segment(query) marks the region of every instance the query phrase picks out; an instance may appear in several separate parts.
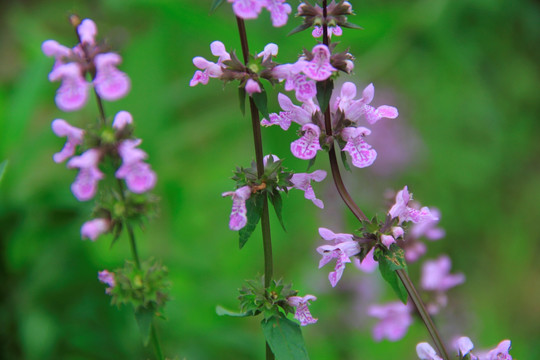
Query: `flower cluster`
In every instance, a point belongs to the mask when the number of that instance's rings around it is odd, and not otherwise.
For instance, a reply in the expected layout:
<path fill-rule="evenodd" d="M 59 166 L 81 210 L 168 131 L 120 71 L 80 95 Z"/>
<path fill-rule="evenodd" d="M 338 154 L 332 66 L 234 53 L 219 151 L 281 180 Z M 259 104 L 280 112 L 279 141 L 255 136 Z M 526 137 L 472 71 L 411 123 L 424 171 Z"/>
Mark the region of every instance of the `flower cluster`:
<path fill-rule="evenodd" d="M 298 14 L 296 15 L 304 18 L 304 23 L 297 29 L 300 31 L 314 26 L 312 33 L 313 37 L 318 38 L 323 35 L 323 24 L 327 26 L 327 33 L 329 38 L 333 35 L 340 36 L 342 35 L 342 30 L 341 26 L 357 28 L 357 26 L 347 22 L 347 16 L 353 14 L 352 7 L 348 1 L 340 1 L 337 3 L 333 0 L 328 4 L 326 18 L 324 14 L 322 7 L 317 4 L 314 6 L 308 3 L 302 3 L 297 7 Z"/>
<path fill-rule="evenodd" d="M 93 86 L 97 94 L 102 98 L 109 101 L 113 101 L 123 97 L 130 91 L 130 79 L 115 67 L 121 63 L 121 58 L 117 53 L 108 52 L 105 46 L 96 42 L 97 27 L 91 19 L 84 19 L 77 27 L 77 32 L 80 42 L 72 49 L 62 45 L 54 40 L 47 40 L 42 45 L 42 50 L 45 55 L 56 59 L 52 70 L 49 75 L 49 81 L 63 81 L 55 97 L 57 106 L 64 111 L 73 111 L 82 108 L 87 101 L 89 89 Z M 87 73 L 91 75 L 92 80 L 89 84 L 85 79 Z M 72 21 L 79 23 L 77 17 L 72 17 Z"/>
<path fill-rule="evenodd" d="M 283 26 L 287 23 L 288 17 L 292 10 L 290 5 L 285 2 L 285 0 L 226 0 L 234 5 L 232 5 L 235 15 L 243 19 L 256 19 L 264 7 L 270 12 L 272 23 L 274 27 L 279 27 Z"/>
<path fill-rule="evenodd" d="M 238 169 L 234 179 L 237 180 L 238 188 L 234 191 L 230 191 L 222 193 L 222 197 L 231 196 L 233 203 L 230 218 L 229 226 L 231 230 L 238 231 L 245 227 L 247 223 L 247 215 L 246 201 L 250 198 L 252 194 L 259 193 L 263 191 L 272 194 L 280 192 L 285 192 L 291 189 L 298 189 L 305 192 L 305 198 L 312 201 L 318 208 L 324 208 L 324 204 L 321 200 L 316 198 L 311 182 L 312 181 L 320 182 L 326 178 L 326 171 L 322 170 L 317 170 L 311 173 L 299 173 L 293 174 L 285 171 L 281 166 L 281 161 L 276 155 L 266 155 L 264 159 L 265 171 L 262 179 L 257 179 L 254 167 L 247 169 Z"/>
<path fill-rule="evenodd" d="M 476 355 L 471 352 L 474 347 L 473 342 L 467 337 L 460 337 L 456 342 L 456 349 L 458 352 L 458 356 L 459 360 L 512 360 L 513 358 L 509 353 L 511 346 L 511 340 L 504 340 L 499 343 L 496 348 L 486 352 L 479 353 Z M 419 359 L 424 360 L 442 360 L 442 358 L 440 357 L 429 343 L 424 342 L 417 344 L 416 349 Z"/>
<path fill-rule="evenodd" d="M 142 141 L 132 137 L 133 127 L 133 117 L 128 111 L 120 111 L 115 116 L 110 126 L 103 117 L 101 127 L 89 126 L 84 129 L 73 126 L 63 119 L 55 119 L 50 127 L 57 136 L 67 138 L 63 149 L 52 156 L 56 163 L 67 161 L 67 168 L 80 170 L 71 187 L 72 192 L 79 201 L 87 201 L 95 197 L 101 180 L 105 178 L 105 174 L 99 167 L 111 163 L 116 167 L 115 178 L 124 180 L 129 191 L 135 194 L 142 194 L 154 188 L 157 179 L 156 175 L 145 161 L 148 155 L 138 147 Z M 89 87 L 93 86 L 99 99 L 116 100 L 126 95 L 130 88 L 130 80 L 125 74 L 117 70 L 115 66 L 120 62 L 120 56 L 114 53 L 106 52 L 104 46 L 96 42 L 95 37 L 97 30 L 95 23 L 88 18 L 79 23 L 78 19 L 74 16 L 71 20 L 77 23 L 77 32 L 80 42 L 72 49 L 66 47 L 53 40 L 46 40 L 41 47 L 46 55 L 55 57 L 55 63 L 49 77 L 51 81 L 62 80 L 62 84 L 56 95 L 56 103 L 61 110 L 70 111 L 80 109 L 87 100 Z M 119 224 L 115 217 L 125 216 L 125 213 L 118 213 L 118 207 L 101 205 L 95 213 L 99 216 L 85 223 L 81 229 L 81 236 L 95 241 L 99 236 L 110 231 Z M 84 78 L 87 73 L 92 76 L 92 82 L 88 84 Z M 81 154 L 76 156 L 77 148 L 81 147 Z M 123 193 L 120 198 L 126 197 Z"/>

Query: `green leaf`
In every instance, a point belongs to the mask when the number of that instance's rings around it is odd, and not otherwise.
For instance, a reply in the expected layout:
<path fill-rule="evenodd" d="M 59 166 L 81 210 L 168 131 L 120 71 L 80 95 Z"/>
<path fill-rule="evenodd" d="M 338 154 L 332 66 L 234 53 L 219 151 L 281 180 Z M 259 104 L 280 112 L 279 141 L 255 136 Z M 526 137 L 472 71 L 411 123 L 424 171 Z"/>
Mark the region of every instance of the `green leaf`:
<path fill-rule="evenodd" d="M 314 155 L 316 156 L 309 160 L 308 166 L 306 170 L 306 172 L 309 172 L 310 168 L 314 165 L 317 157 L 317 155 Z"/>
<path fill-rule="evenodd" d="M 267 195 L 259 193 L 257 194 L 252 194 L 250 198 L 246 201 L 247 215 L 247 222 L 246 226 L 239 231 L 239 247 L 241 250 L 250 237 L 255 229 L 260 219 L 262 212 L 264 196 Z"/>
<path fill-rule="evenodd" d="M 311 27 L 311 25 L 307 23 L 303 23 L 292 30 L 286 35 L 289 36 L 294 34 L 305 30 Z"/>
<path fill-rule="evenodd" d="M 239 101 L 240 109 L 243 115 L 245 116 L 245 111 L 246 97 L 246 93 L 245 88 L 239 88 Z"/>
<path fill-rule="evenodd" d="M 281 196 L 279 192 L 275 192 L 275 193 L 270 195 L 270 200 L 273 206 L 276 213 L 276 215 L 284 231 L 286 232 L 286 229 L 283 221 L 282 214 L 282 200 Z"/>
<path fill-rule="evenodd" d="M 225 308 L 220 305 L 217 305 L 216 308 L 216 314 L 220 316 L 224 316 L 241 317 L 245 317 L 251 315 L 247 313 L 246 312 L 242 313 L 230 310 Z"/>
<path fill-rule="evenodd" d="M 364 28 L 360 26 L 353 23 L 347 22 L 345 23 L 339 26 L 341 26 L 342 27 L 354 29 L 358 29 L 363 30 Z"/>
<path fill-rule="evenodd" d="M 252 95 L 253 101 L 254 101 L 257 108 L 263 117 L 264 118 L 269 119 L 269 117 L 267 105 L 267 94 L 263 86 L 261 84 L 262 92 L 258 93 L 253 93 Z"/>
<path fill-rule="evenodd" d="M 224 0 L 214 0 L 214 1 L 211 6 L 210 13 L 211 14 L 222 4 Z"/>
<path fill-rule="evenodd" d="M 344 167 L 347 171 L 351 172 L 351 169 L 348 163 L 347 159 L 346 152 L 342 151 L 340 151 L 341 157 L 342 162 Z"/>
<path fill-rule="evenodd" d="M 319 81 L 316 83 L 317 95 L 317 99 L 322 113 L 324 114 L 329 104 L 333 89 L 333 81 L 329 79 L 325 81 Z"/>
<path fill-rule="evenodd" d="M 0 184 L 2 180 L 6 170 L 8 164 L 8 160 L 4 160 L 1 164 L 0 162 Z"/>
<path fill-rule="evenodd" d="M 374 258 L 379 264 L 379 270 L 382 276 L 391 286 L 401 301 L 406 305 L 408 294 L 403 284 L 397 275 L 396 270 L 403 269 L 407 272 L 407 268 L 403 250 L 395 244 L 391 244 L 390 250 L 383 250 L 378 247 L 375 251 Z"/>
<path fill-rule="evenodd" d="M 135 312 L 136 321 L 137 321 L 141 335 L 143 339 L 143 344 L 147 347 L 150 337 L 150 333 L 153 319 L 154 315 L 154 309 L 152 308 L 139 307 Z"/>
<path fill-rule="evenodd" d="M 262 320 L 261 324 L 265 338 L 277 360 L 305 360 L 309 358 L 301 331 L 300 326 L 296 323 L 286 318 L 284 315 L 280 314 L 279 316 L 271 316 L 270 318 Z"/>

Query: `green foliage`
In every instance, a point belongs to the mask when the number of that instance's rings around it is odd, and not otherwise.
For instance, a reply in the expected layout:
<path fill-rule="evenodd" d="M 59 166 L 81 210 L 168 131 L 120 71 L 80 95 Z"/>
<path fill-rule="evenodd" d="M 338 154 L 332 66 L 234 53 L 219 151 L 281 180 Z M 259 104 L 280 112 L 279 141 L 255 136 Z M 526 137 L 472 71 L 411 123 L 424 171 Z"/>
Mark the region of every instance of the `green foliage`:
<path fill-rule="evenodd" d="M 382 276 L 390 285 L 400 300 L 406 305 L 408 294 L 403 284 L 397 275 L 396 270 L 402 270 L 407 271 L 407 266 L 404 255 L 404 250 L 395 244 L 392 244 L 389 250 L 385 250 L 382 246 L 377 248 L 374 253 L 374 258 L 379 264 L 379 270 Z"/>
<path fill-rule="evenodd" d="M 210 14 L 214 13 L 217 8 L 225 1 L 223 0 L 214 0 L 211 6 L 210 10 Z"/>
<path fill-rule="evenodd" d="M 272 280 L 268 288 L 264 287 L 264 276 L 254 280 L 250 280 L 246 281 L 246 285 L 241 288 L 239 298 L 241 311 L 248 316 L 254 316 L 263 313 L 264 317 L 267 318 L 280 314 L 283 310 L 286 315 L 295 309 L 287 303 L 287 298 L 297 295 L 297 291 L 292 289 L 292 284 L 283 284 L 283 280 Z"/>
<path fill-rule="evenodd" d="M 4 160 L 4 161 L 0 163 L 0 183 L 1 183 L 6 170 L 8 164 L 8 160 Z"/>
<path fill-rule="evenodd" d="M 260 84 L 262 92 L 258 93 L 256 92 L 252 94 L 252 98 L 257 108 L 261 114 L 263 118 L 269 119 L 268 107 L 267 102 L 267 94 L 262 84 Z"/>
<path fill-rule="evenodd" d="M 333 80 L 329 79 L 324 81 L 317 81 L 316 86 L 317 92 L 316 96 L 322 113 L 325 113 L 326 109 L 328 108 L 330 99 L 332 95 L 332 92 L 334 88 Z"/>
<path fill-rule="evenodd" d="M 277 315 L 262 320 L 261 325 L 267 342 L 278 360 L 304 360 L 309 359 L 300 327 L 298 324 L 288 319 L 283 315 Z"/>
<path fill-rule="evenodd" d="M 247 223 L 243 228 L 239 230 L 239 247 L 241 250 L 251 236 L 257 225 L 261 217 L 263 208 L 264 198 L 267 195 L 264 193 L 256 193 L 252 194 L 248 200 L 246 200 L 247 217 Z"/>

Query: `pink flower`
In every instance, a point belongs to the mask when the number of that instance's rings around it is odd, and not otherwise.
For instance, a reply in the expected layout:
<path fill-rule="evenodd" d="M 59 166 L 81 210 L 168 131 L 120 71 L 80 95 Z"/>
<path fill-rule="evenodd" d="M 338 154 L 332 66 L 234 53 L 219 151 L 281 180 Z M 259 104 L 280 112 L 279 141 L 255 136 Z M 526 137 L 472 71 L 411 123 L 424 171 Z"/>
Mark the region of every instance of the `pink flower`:
<path fill-rule="evenodd" d="M 55 81 L 62 80 L 62 84 L 58 90 L 55 99 L 58 108 L 64 111 L 74 111 L 83 107 L 87 100 L 89 84 L 85 80 L 82 75 L 81 69 L 79 65 L 75 63 L 69 63 L 56 66 L 49 75 L 49 81 Z"/>
<path fill-rule="evenodd" d="M 142 142 L 140 139 L 129 139 L 121 142 L 118 147 L 118 152 L 122 160 L 122 166 L 116 171 L 115 176 L 120 179 L 125 179 L 128 189 L 134 193 L 143 193 L 154 188 L 157 180 L 157 176 L 151 169 L 149 165 L 142 161 L 147 158 L 147 154 L 143 150 L 135 148 Z"/>
<path fill-rule="evenodd" d="M 97 28 L 95 22 L 90 19 L 84 19 L 81 23 L 77 28 L 77 32 L 79 36 L 81 43 L 86 43 L 92 45 L 96 44 L 95 43 L 95 37 L 97 34 Z"/>
<path fill-rule="evenodd" d="M 471 352 L 474 347 L 474 345 L 470 339 L 471 338 L 465 337 L 460 337 L 456 342 L 456 346 L 459 352 L 459 359 L 465 358 L 468 354 L 470 359 L 471 360 L 477 360 L 478 358 L 474 355 Z"/>
<path fill-rule="evenodd" d="M 84 135 L 84 130 L 72 126 L 63 119 L 55 119 L 51 124 L 53 132 L 60 137 L 67 137 L 66 143 L 61 151 L 53 155 L 53 160 L 57 163 L 62 162 L 75 154 L 76 146 L 82 144 Z"/>
<path fill-rule="evenodd" d="M 274 113 L 270 113 L 269 115 L 269 119 L 268 121 L 265 117 L 261 120 L 261 124 L 262 126 L 266 126 L 279 125 L 282 129 L 286 131 L 290 127 L 292 120 L 292 113 L 290 112 L 281 112 L 278 114 Z"/>
<path fill-rule="evenodd" d="M 253 94 L 254 93 L 261 93 L 262 90 L 261 89 L 259 83 L 251 79 L 248 79 L 245 86 L 245 90 L 251 97 Z"/>
<path fill-rule="evenodd" d="M 483 356 L 480 357 L 480 360 L 512 360 L 513 358 L 509 353 L 509 352 L 511 348 L 511 341 L 509 340 L 504 340 L 500 342 L 496 348 L 488 352 L 487 355 Z"/>
<path fill-rule="evenodd" d="M 316 85 L 315 81 L 309 80 L 305 75 L 297 74 L 287 79 L 285 86 L 285 90 L 290 91 L 294 90 L 297 100 L 304 102 L 309 100 L 316 96 L 317 92 L 316 89 Z"/>
<path fill-rule="evenodd" d="M 420 342 L 422 343 L 418 343 L 416 349 L 419 359 L 424 360 L 444 360 L 439 356 L 437 355 L 435 350 L 431 347 L 431 345 L 425 342 Z"/>
<path fill-rule="evenodd" d="M 264 62 L 265 61 L 269 58 L 274 57 L 278 54 L 278 49 L 279 51 L 278 45 L 277 45 L 273 43 L 268 43 L 264 48 L 264 49 L 261 53 L 257 54 L 257 57 L 262 57 Z"/>
<path fill-rule="evenodd" d="M 330 59 L 331 55 L 330 51 L 326 45 L 319 44 L 314 47 L 312 51 L 313 59 L 307 63 L 303 70 L 306 75 L 312 79 L 318 81 L 322 81 L 327 79 L 331 76 L 333 71 L 337 71 L 330 63 Z"/>
<path fill-rule="evenodd" d="M 437 227 L 440 220 L 441 215 L 439 210 L 435 208 L 431 208 L 430 211 L 433 217 L 422 222 L 414 224 L 410 229 L 409 234 L 416 239 L 422 237 L 424 237 L 430 240 L 438 240 L 444 237 L 445 233 L 444 229 Z"/>
<path fill-rule="evenodd" d="M 380 320 L 374 327 L 372 332 L 374 340 L 379 341 L 385 338 L 391 341 L 397 341 L 404 337 L 413 321 L 411 314 L 411 308 L 408 306 L 400 302 L 392 302 L 384 305 L 371 305 L 368 309 L 368 315 L 379 319 Z"/>
<path fill-rule="evenodd" d="M 409 207 L 408 206 L 409 201 L 412 200 L 412 194 L 409 194 L 407 186 L 406 186 L 396 194 L 396 202 L 389 211 L 389 215 L 393 218 L 399 218 L 399 225 L 403 222 L 410 221 L 414 223 L 420 223 L 425 221 L 429 221 L 438 220 L 430 211 L 428 207 L 423 207 L 419 210 Z"/>
<path fill-rule="evenodd" d="M 370 166 L 375 160 L 377 156 L 377 152 L 367 143 L 363 139 L 364 136 L 368 135 L 372 132 L 364 127 L 346 127 L 341 132 L 341 137 L 347 142 L 342 151 L 348 152 L 351 157 L 352 164 L 357 167 L 362 168 Z"/>
<path fill-rule="evenodd" d="M 119 111 L 115 116 L 113 122 L 112 127 L 117 130 L 121 130 L 125 128 L 126 125 L 134 123 L 133 122 L 133 118 L 132 116 L 129 112 L 125 111 Z"/>
<path fill-rule="evenodd" d="M 329 38 L 331 38 L 332 34 L 337 36 L 341 36 L 342 34 L 342 28 L 336 25 L 335 27 L 331 26 L 327 27 L 327 33 Z M 314 26 L 314 28 L 312 32 L 312 36 L 315 38 L 320 38 L 323 34 L 323 27 L 321 26 Z"/>
<path fill-rule="evenodd" d="M 97 190 L 98 181 L 104 177 L 103 173 L 97 168 L 101 155 L 98 149 L 89 149 L 79 156 L 73 157 L 68 161 L 67 166 L 69 168 L 79 168 L 80 170 L 76 178 L 71 187 L 72 192 L 79 201 L 86 201 L 92 199 Z"/>
<path fill-rule="evenodd" d="M 305 198 L 312 201 L 316 206 L 322 209 L 324 206 L 323 202 L 319 199 L 316 198 L 314 191 L 311 185 L 311 181 L 321 182 L 327 175 L 326 171 L 322 170 L 317 170 L 309 174 L 307 173 L 299 173 L 293 174 L 290 181 L 293 183 L 293 187 L 301 190 L 305 191 Z"/>
<path fill-rule="evenodd" d="M 284 2 L 286 0 L 266 0 L 265 6 L 270 13 L 273 26 L 275 27 L 279 27 L 283 26 L 287 23 L 288 19 L 288 15 L 290 14 L 292 10 L 290 5 Z"/>
<path fill-rule="evenodd" d="M 219 41 L 215 41 L 210 44 L 210 48 L 213 55 L 218 57 L 217 63 L 211 62 L 202 57 L 198 56 L 193 59 L 193 64 L 202 71 L 197 70 L 194 75 L 190 82 L 190 86 L 195 86 L 200 83 L 204 85 L 208 83 L 209 78 L 219 78 L 223 73 L 222 67 L 223 61 L 230 60 L 230 56 L 227 52 L 225 47 L 223 43 Z"/>
<path fill-rule="evenodd" d="M 329 273 L 329 280 L 332 286 L 335 287 L 342 276 L 346 264 L 351 262 L 350 257 L 356 255 L 360 252 L 359 244 L 353 240 L 352 234 L 335 234 L 329 230 L 324 228 L 320 228 L 319 231 L 322 237 L 326 240 L 334 240 L 336 245 L 325 245 L 317 247 L 317 252 L 322 255 L 322 257 L 319 263 L 319 268 L 321 268 L 333 259 L 336 259 L 336 265 L 333 271 Z"/>
<path fill-rule="evenodd" d="M 299 139 L 291 143 L 291 151 L 295 157 L 306 160 L 313 159 L 316 155 L 317 151 L 322 149 L 319 142 L 320 131 L 319 127 L 313 124 L 306 124 L 302 126 L 303 136 Z"/>
<path fill-rule="evenodd" d="M 361 261 L 356 256 L 354 259 L 354 263 L 357 268 L 366 273 L 372 273 L 378 266 L 378 262 L 374 260 L 373 253 L 374 255 L 374 248 L 372 248 L 367 254 L 363 260 Z"/>
<path fill-rule="evenodd" d="M 110 229 L 110 220 L 103 218 L 98 218 L 85 222 L 81 228 L 81 236 L 84 240 L 84 238 L 88 238 L 93 241 L 94 241 L 101 235 L 108 232 Z"/>
<path fill-rule="evenodd" d="M 444 292 L 451 288 L 463 283 L 465 281 L 465 277 L 462 273 L 456 274 L 450 274 L 451 264 L 451 259 L 447 256 L 443 255 L 436 260 L 427 261 L 423 264 L 422 273 L 421 285 L 424 290 Z"/>
<path fill-rule="evenodd" d="M 72 50 L 69 48 L 60 44 L 54 40 L 47 40 L 42 43 L 42 50 L 45 55 L 49 57 L 53 56 L 55 59 L 55 63 L 53 67 L 53 70 L 60 65 L 65 64 L 65 60 L 71 55 Z"/>
<path fill-rule="evenodd" d="M 261 11 L 264 4 L 264 2 L 260 0 L 226 0 L 230 3 L 233 3 L 233 10 L 235 15 L 243 19 L 256 19 Z"/>
<path fill-rule="evenodd" d="M 287 299 L 289 305 L 296 308 L 295 315 L 294 314 L 295 319 L 299 320 L 301 326 L 307 326 L 305 325 L 316 323 L 318 319 L 312 317 L 308 307 L 309 305 L 309 301 L 314 301 L 318 299 L 314 296 L 309 294 L 303 297 L 297 296 L 292 296 Z"/>
<path fill-rule="evenodd" d="M 222 193 L 222 196 L 232 196 L 233 202 L 232 210 L 230 216 L 229 228 L 234 231 L 237 231 L 243 228 L 247 223 L 247 210 L 245 202 L 250 197 L 251 193 L 251 188 L 247 185 L 238 189 L 233 192 L 226 192 Z"/>
<path fill-rule="evenodd" d="M 106 53 L 104 54 L 100 54 L 95 57 L 96 76 L 93 82 L 97 93 L 104 99 L 110 101 L 118 100 L 123 97 L 129 92 L 131 85 L 130 80 L 125 73 L 118 70 L 116 66 L 121 63 L 121 59 L 120 55 L 113 53 Z"/>
<path fill-rule="evenodd" d="M 396 243 L 396 242 L 393 236 L 391 235 L 382 234 L 380 237 L 383 244 L 384 245 L 389 249 L 390 249 L 391 244 Z"/>
<path fill-rule="evenodd" d="M 116 285 L 115 279 L 114 277 L 114 273 L 107 271 L 109 270 L 104 270 L 99 272 L 98 273 L 98 280 L 103 283 L 109 286 L 105 291 L 105 293 L 110 295 L 112 290 Z"/>
<path fill-rule="evenodd" d="M 341 107 L 344 112 L 345 110 L 346 118 L 356 123 L 364 115 L 369 124 L 373 124 L 382 118 L 388 118 L 393 119 L 398 116 L 398 110 L 394 107 L 385 105 L 375 108 L 372 106 L 368 105 L 373 100 L 374 94 L 374 88 L 373 84 L 369 84 L 363 91 L 363 95 L 361 99 L 349 103 L 347 107 Z M 354 93 L 356 93 L 356 88 L 354 88 Z"/>

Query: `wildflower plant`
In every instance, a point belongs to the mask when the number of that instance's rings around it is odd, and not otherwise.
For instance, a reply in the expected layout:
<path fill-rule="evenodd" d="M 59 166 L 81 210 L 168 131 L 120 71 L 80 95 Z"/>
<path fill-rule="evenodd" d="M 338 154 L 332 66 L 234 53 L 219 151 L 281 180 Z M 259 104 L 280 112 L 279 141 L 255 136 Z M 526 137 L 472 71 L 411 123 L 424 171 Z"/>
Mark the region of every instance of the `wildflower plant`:
<path fill-rule="evenodd" d="M 81 238 L 94 241 L 106 234 L 112 234 L 112 244 L 119 240 L 123 233 L 127 232 L 133 260 L 126 261 L 124 266 L 113 271 L 103 270 L 98 272 L 98 280 L 107 285 L 105 293 L 111 296 L 111 304 L 132 306 L 145 344 L 152 342 L 157 360 L 163 358 L 154 323 L 154 317 L 163 317 L 163 309 L 168 298 L 167 268 L 155 259 L 141 261 L 138 253 L 134 230 L 154 215 L 157 198 L 149 192 L 156 186 L 157 176 L 147 161 L 149 156 L 140 147 L 142 140 L 134 136 L 134 123 L 132 115 L 126 111 L 120 111 L 113 118 L 106 116 L 104 101 L 115 101 L 127 95 L 131 85 L 128 76 L 116 68 L 121 62 L 121 56 L 110 51 L 105 44 L 96 40 L 97 30 L 96 24 L 90 19 L 81 20 L 78 16 L 72 15 L 70 20 L 79 41 L 72 49 L 52 40 L 46 40 L 42 45 L 43 54 L 54 58 L 55 62 L 49 76 L 49 81 L 62 81 L 54 99 L 59 109 L 68 112 L 79 110 L 86 104 L 92 91 L 95 95 L 99 111 L 98 122 L 89 122 L 77 127 L 62 119 L 55 119 L 52 123 L 52 130 L 57 136 L 67 138 L 64 147 L 52 157 L 56 163 L 66 162 L 67 168 L 79 170 L 70 189 L 78 201 L 95 200 L 95 206 L 90 219 L 81 226 Z"/>
<path fill-rule="evenodd" d="M 346 170 L 350 170 L 350 164 L 361 169 L 371 166 L 377 160 L 377 151 L 369 144 L 370 126 L 379 121 L 394 121 L 399 115 L 397 108 L 390 105 L 374 106 L 375 86 L 370 84 L 362 88 L 347 80 L 336 90 L 334 83 L 339 76 L 353 74 L 355 56 L 340 43 L 332 41 L 332 36 L 344 36 L 343 28 L 356 29 L 362 28 L 348 21 L 348 17 L 355 14 L 349 1 L 322 0 L 317 4 L 302 2 L 297 8 L 296 16 L 304 22 L 292 30 L 289 35 L 310 29 L 314 39 L 323 39 L 305 47 L 298 58 L 288 63 L 278 63 L 278 44 L 267 44 L 263 51 L 255 54 L 249 52 L 245 20 L 257 18 L 264 7 L 270 11 L 274 26 L 285 26 L 291 7 L 282 0 L 228 0 L 237 19 L 243 62 L 219 40 L 212 42 L 209 48 L 218 61 L 212 62 L 201 57 L 192 59 L 197 69 L 189 85 L 207 84 L 211 77 L 227 82 L 238 82 L 240 106 L 243 112 L 248 98 L 255 146 L 255 160 L 250 168 L 238 167 L 234 175 L 235 189 L 222 194 L 232 197 L 233 204 L 229 224 L 230 229 L 239 232 L 241 249 L 261 222 L 265 263 L 263 278 L 248 281 L 248 286 L 240 290 L 241 313 L 234 313 L 219 307 L 217 313 L 238 316 L 251 316 L 263 314 L 262 327 L 267 343 L 266 359 L 305 359 L 307 355 L 300 329 L 286 317 L 292 306 L 296 307 L 295 318 L 303 325 L 316 322 L 306 308 L 309 302 L 315 300 L 315 295 L 299 296 L 280 280 L 274 280 L 268 202 L 272 204 L 282 225 L 282 192 L 295 188 L 305 190 L 305 197 L 322 209 L 323 201 L 315 196 L 311 181 L 321 182 L 327 177 L 323 169 L 301 175 L 286 168 L 275 154 L 264 157 L 261 127 L 278 126 L 286 132 L 294 125 L 299 137 L 290 144 L 290 153 L 297 158 L 309 161 L 308 168 L 313 166 L 317 157 L 327 152 L 331 171 L 331 176 L 341 198 L 359 222 L 357 230 L 351 233 L 338 233 L 325 227 L 319 227 L 319 234 L 327 242 L 315 249 L 321 256 L 319 268 L 334 266 L 327 275 L 332 287 L 337 286 L 349 262 L 364 271 L 372 271 L 377 264 L 382 276 L 395 292 L 400 302 L 370 306 L 368 314 L 381 320 L 372 331 L 376 340 L 387 338 L 393 341 L 402 339 L 416 314 L 426 326 L 436 349 L 426 343 L 418 344 L 417 353 L 421 359 L 450 359 L 446 346 L 431 318 L 447 303 L 446 291 L 466 280 L 463 274 L 450 274 L 451 260 L 446 256 L 425 263 L 419 292 L 408 275 L 408 263 L 418 260 L 425 252 L 425 246 L 420 237 L 438 241 L 445 233 L 436 227 L 440 217 L 437 209 L 420 206 L 414 202 L 407 186 L 397 192 L 394 202 L 383 216 L 367 217 L 349 193 L 342 178 L 338 157 Z M 281 89 L 277 95 L 280 111 L 269 112 L 265 85 Z M 474 359 L 469 346 L 462 343 L 459 353 L 460 359 Z M 506 342 L 496 355 L 511 359 Z M 212 6 L 212 11 L 225 2 L 216 0 Z"/>

